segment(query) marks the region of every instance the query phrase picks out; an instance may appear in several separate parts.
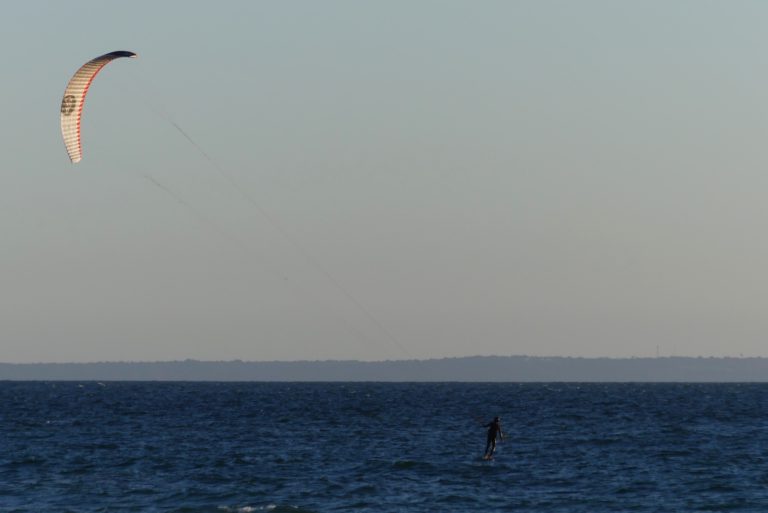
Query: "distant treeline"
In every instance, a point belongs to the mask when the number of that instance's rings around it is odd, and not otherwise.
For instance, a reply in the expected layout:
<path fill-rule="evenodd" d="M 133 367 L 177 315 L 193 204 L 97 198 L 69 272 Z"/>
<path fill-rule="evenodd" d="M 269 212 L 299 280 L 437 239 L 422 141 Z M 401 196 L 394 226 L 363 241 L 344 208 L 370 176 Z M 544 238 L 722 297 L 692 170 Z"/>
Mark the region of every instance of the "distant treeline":
<path fill-rule="evenodd" d="M 370 362 L 345 361 L 248 362 L 244 361 L 199 361 L 137 362 L 0 364 L 0 380 L 38 380 L 151 381 L 155 380 L 174 381 L 414 381 L 503 382 L 768 382 L 768 358 L 706 358 L 676 357 L 650 358 L 577 358 L 571 357 L 478 356 L 474 357 Z"/>

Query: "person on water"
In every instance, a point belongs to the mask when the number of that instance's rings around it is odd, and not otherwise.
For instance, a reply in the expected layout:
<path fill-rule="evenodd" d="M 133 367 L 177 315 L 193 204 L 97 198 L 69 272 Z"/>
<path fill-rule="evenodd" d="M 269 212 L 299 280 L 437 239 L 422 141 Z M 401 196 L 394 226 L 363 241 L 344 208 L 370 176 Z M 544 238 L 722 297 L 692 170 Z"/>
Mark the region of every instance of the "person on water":
<path fill-rule="evenodd" d="M 487 441 L 484 455 L 484 459 L 490 459 L 492 458 L 496 448 L 496 441 L 497 437 L 503 442 L 504 436 L 501 426 L 500 418 L 496 416 L 493 421 L 483 427 L 488 427 L 487 436 Z"/>

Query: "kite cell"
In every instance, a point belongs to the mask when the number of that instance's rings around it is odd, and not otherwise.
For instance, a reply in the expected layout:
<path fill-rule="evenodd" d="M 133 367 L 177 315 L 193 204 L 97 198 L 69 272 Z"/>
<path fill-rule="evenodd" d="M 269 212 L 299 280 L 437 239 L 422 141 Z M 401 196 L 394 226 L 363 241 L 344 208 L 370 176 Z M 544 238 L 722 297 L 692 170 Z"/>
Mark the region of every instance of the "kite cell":
<path fill-rule="evenodd" d="M 61 105 L 61 131 L 67 151 L 72 162 L 77 163 L 82 159 L 81 136 L 80 130 L 82 110 L 84 105 L 86 95 L 92 81 L 105 65 L 115 59 L 123 57 L 135 58 L 137 54 L 127 51 L 115 51 L 100 56 L 86 63 L 76 72 L 67 85 Z"/>

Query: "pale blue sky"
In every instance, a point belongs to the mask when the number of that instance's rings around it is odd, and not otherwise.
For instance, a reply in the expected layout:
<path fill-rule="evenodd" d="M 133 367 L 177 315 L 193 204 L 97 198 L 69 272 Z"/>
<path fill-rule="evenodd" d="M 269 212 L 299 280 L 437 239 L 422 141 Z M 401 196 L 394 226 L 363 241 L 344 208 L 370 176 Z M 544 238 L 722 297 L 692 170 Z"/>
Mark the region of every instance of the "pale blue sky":
<path fill-rule="evenodd" d="M 767 4 L 763 2 L 647 1 L 404 1 L 15 2 L 6 4 L 0 23 L 5 72 L 0 87 L 3 100 L 0 279 L 0 362 L 184 359 L 372 359 L 500 354 L 623 356 L 676 355 L 768 355 L 768 236 L 768 144 Z M 70 75 L 86 60 L 112 50 L 134 50 L 140 58 L 111 63 L 94 81 L 83 115 L 84 161 L 70 165 L 58 133 L 59 101 Z M 208 161 L 170 122 L 175 121 L 212 160 Z"/>

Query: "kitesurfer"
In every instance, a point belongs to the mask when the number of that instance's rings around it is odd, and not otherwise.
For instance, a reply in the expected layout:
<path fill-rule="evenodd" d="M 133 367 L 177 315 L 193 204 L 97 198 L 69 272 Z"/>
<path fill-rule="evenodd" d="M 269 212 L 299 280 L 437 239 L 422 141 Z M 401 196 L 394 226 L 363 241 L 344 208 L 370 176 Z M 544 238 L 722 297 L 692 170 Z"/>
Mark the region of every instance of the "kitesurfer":
<path fill-rule="evenodd" d="M 504 436 L 501 426 L 500 417 L 496 416 L 492 421 L 484 426 L 484 427 L 488 428 L 487 435 L 487 439 L 485 451 L 483 458 L 486 459 L 492 459 L 494 453 L 496 448 L 496 441 L 497 437 L 503 442 Z"/>

